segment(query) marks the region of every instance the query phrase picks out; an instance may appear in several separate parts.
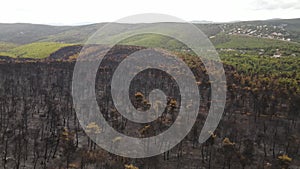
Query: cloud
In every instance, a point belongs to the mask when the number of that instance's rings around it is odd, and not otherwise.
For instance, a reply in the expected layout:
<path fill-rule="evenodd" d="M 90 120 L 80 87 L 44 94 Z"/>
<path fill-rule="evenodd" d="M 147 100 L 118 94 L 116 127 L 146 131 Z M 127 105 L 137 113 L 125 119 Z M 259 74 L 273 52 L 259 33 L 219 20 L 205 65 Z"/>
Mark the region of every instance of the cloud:
<path fill-rule="evenodd" d="M 291 9 L 295 9 L 299 10 L 300 8 L 300 0 L 254 0 L 251 5 L 253 10 L 274 10 L 281 9 L 286 10 Z"/>

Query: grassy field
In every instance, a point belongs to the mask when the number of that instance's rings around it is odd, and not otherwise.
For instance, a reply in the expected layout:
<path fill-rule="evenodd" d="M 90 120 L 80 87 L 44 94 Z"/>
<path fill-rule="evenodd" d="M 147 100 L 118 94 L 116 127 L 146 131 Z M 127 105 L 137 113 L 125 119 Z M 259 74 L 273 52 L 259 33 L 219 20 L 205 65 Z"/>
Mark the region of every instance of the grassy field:
<path fill-rule="evenodd" d="M 40 42 L 38 43 L 33 43 L 20 46 L 13 48 L 10 49 L 3 52 L 0 52 L 0 55 L 5 56 L 7 56 L 15 58 L 27 58 L 40 59 L 48 57 L 50 54 L 54 52 L 63 47 L 70 46 L 74 44 L 67 44 L 51 42 Z"/>
<path fill-rule="evenodd" d="M 5 52 L 14 48 L 18 46 L 18 45 L 11 43 L 4 42 L 0 42 L 0 52 Z"/>
<path fill-rule="evenodd" d="M 175 39 L 160 35 L 154 34 L 143 34 L 135 36 L 134 36 L 124 40 L 119 43 L 119 44 L 128 45 L 142 46 L 146 47 L 155 48 L 161 48 L 166 49 L 172 51 L 181 51 L 185 49 L 188 49 L 187 46 L 180 42 Z"/>

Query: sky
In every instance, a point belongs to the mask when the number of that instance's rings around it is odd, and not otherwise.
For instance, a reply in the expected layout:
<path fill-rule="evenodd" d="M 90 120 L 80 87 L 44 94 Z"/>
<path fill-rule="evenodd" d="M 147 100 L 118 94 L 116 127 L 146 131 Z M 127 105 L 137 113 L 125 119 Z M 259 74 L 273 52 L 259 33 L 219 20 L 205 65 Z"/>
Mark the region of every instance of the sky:
<path fill-rule="evenodd" d="M 254 20 L 261 20 L 277 18 L 281 18 L 285 19 L 292 18 L 300 18 L 300 0 L 151 0 L 147 1 L 139 0 L 86 0 L 82 1 L 70 0 L 2 0 L 0 8 L 0 23 L 33 23 L 40 24 L 63 25 L 76 25 L 92 23 L 107 22 L 113 22 L 121 18 L 135 14 L 148 13 L 159 13 L 171 15 L 187 21 L 204 21 L 222 22 Z"/>

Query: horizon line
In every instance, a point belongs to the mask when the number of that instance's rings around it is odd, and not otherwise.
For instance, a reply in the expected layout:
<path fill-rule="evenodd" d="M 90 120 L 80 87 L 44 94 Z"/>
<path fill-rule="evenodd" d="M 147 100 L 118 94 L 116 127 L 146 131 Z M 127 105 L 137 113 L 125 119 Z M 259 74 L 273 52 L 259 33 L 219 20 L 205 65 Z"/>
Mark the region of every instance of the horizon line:
<path fill-rule="evenodd" d="M 102 22 L 82 22 L 70 24 L 56 23 L 39 23 L 21 22 L 0 22 L 0 24 L 29 24 L 36 25 L 55 26 L 85 26 L 97 24 L 110 23 L 129 24 L 142 24 L 161 23 L 168 23 L 168 21 L 164 22 L 165 21 L 159 22 L 146 22 L 132 23 L 114 22 L 104 21 Z M 231 23 L 246 22 L 263 21 L 282 20 L 289 20 L 300 19 L 300 18 L 269 18 L 271 19 L 266 19 L 248 20 L 243 20 L 225 21 L 218 21 L 200 20 L 195 20 L 183 22 L 182 23 L 202 24 L 220 24 Z M 180 23 L 182 22 L 177 22 L 169 21 L 169 23 Z"/>

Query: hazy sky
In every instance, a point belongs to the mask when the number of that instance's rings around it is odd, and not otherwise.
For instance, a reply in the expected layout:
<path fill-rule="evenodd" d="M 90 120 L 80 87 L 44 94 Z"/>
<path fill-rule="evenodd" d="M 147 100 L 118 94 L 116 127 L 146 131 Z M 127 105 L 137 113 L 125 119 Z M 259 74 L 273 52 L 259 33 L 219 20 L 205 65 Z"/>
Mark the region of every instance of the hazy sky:
<path fill-rule="evenodd" d="M 139 0 L 86 0 L 82 1 L 70 0 L 2 0 L 0 8 L 0 23 L 14 23 L 18 22 L 27 23 L 53 24 L 60 25 L 60 24 L 67 25 L 100 22 L 112 22 L 120 18 L 130 15 L 142 13 L 160 13 L 172 15 L 188 21 L 200 20 L 204 20 L 220 22 L 242 20 L 259 20 L 277 18 L 300 18 L 300 0 L 151 0 L 147 1 Z"/>

